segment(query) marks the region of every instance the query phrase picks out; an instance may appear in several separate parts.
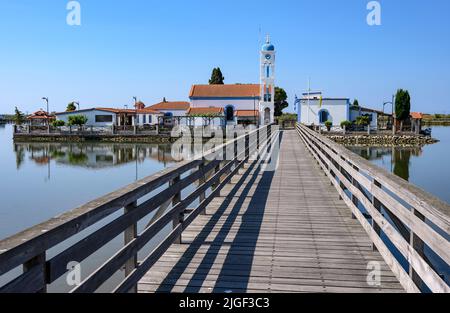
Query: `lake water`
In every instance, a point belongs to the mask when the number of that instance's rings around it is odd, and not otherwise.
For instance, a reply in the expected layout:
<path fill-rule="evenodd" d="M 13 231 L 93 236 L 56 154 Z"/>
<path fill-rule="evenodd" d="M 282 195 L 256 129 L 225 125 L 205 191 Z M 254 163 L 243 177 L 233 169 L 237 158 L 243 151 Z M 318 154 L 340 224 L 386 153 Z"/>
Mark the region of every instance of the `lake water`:
<path fill-rule="evenodd" d="M 436 196 L 445 202 L 450 203 L 450 136 L 450 127 L 434 127 L 432 136 L 441 142 L 431 145 L 427 145 L 421 148 L 403 147 L 397 147 L 393 148 L 387 147 L 372 147 L 368 148 L 362 147 L 346 147 L 352 151 L 369 160 L 376 165 L 385 169 L 406 180 L 428 192 Z"/>

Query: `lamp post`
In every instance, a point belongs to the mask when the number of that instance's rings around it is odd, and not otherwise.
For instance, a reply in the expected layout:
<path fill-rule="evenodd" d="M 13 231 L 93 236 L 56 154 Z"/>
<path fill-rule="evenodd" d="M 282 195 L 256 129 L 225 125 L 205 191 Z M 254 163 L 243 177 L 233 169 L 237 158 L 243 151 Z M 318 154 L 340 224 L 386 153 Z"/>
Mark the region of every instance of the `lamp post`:
<path fill-rule="evenodd" d="M 72 102 L 76 105 L 77 105 L 78 109 L 79 112 L 80 109 L 80 103 L 78 102 L 74 102 L 76 101 Z"/>
<path fill-rule="evenodd" d="M 389 104 L 391 104 L 392 120 L 392 125 L 394 133 L 395 131 L 395 127 L 394 122 L 395 124 L 394 115 L 394 107 L 395 99 L 395 95 L 392 95 L 392 101 L 388 101 L 383 103 L 383 113 L 385 113 L 385 106 Z"/>
<path fill-rule="evenodd" d="M 134 126 L 138 126 L 136 125 L 137 123 L 137 110 L 138 112 L 137 103 L 137 97 L 135 96 L 133 97 L 134 103 L 135 112 L 134 121 Z"/>
<path fill-rule="evenodd" d="M 47 109 L 46 111 L 48 116 L 49 114 L 49 101 L 48 97 L 43 97 L 42 100 L 44 100 L 46 103 L 46 109 Z"/>
<path fill-rule="evenodd" d="M 47 112 L 46 116 L 47 114 L 46 121 L 47 119 L 47 124 L 48 126 L 50 122 L 49 117 L 49 101 L 48 97 L 42 97 L 42 101 L 43 99 L 46 103 L 46 114 Z"/>

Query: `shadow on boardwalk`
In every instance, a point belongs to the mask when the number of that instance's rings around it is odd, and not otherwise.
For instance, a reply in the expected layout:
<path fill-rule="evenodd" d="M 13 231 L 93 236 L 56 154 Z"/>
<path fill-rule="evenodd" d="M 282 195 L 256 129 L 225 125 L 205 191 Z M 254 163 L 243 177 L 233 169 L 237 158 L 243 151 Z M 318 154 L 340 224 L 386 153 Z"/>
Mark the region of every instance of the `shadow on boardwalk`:
<path fill-rule="evenodd" d="M 202 245 L 206 244 L 210 245 L 203 258 L 186 287 L 185 292 L 196 293 L 200 292 L 201 286 L 206 279 L 212 266 L 220 255 L 217 247 L 229 245 L 230 247 L 226 255 L 213 292 L 236 291 L 243 291 L 247 290 L 257 242 L 263 219 L 271 183 L 275 173 L 274 171 L 262 171 L 262 163 L 253 163 L 232 189 L 218 209 L 212 216 L 204 228 L 189 246 L 180 259 L 162 282 L 156 292 L 171 292 L 167 288 L 180 278 L 182 274 L 199 250 Z M 233 290 L 223 289 L 221 281 L 236 269 L 237 264 L 239 268 L 239 281 L 233 281 Z M 226 238 L 239 215 L 242 221 L 232 243 L 225 243 Z M 225 211 L 229 212 L 214 240 L 206 243 L 205 241 L 219 221 L 224 218 Z M 242 215 L 242 206 L 248 197 L 252 197 L 247 209 Z M 272 160 L 278 158 L 278 149 L 274 149 Z M 246 253 L 242 255 L 242 242 L 245 242 Z M 275 143 L 280 145 L 284 134 L 280 133 L 279 141 Z M 248 222 L 252 224 L 252 231 L 248 232 Z M 239 254 L 239 261 L 235 259 Z M 251 189 L 256 185 L 255 190 Z"/>

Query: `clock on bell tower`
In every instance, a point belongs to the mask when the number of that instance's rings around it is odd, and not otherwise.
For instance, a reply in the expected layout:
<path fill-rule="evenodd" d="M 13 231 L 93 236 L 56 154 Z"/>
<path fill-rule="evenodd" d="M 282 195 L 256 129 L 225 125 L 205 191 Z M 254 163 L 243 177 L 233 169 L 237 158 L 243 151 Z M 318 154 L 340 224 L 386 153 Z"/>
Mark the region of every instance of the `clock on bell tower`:
<path fill-rule="evenodd" d="M 270 124 L 274 122 L 274 107 L 275 85 L 275 48 L 273 44 L 271 44 L 269 35 L 267 36 L 266 43 L 262 46 L 260 60 L 260 77 L 261 95 L 261 99 L 259 107 L 260 117 L 260 124 L 265 125 Z"/>

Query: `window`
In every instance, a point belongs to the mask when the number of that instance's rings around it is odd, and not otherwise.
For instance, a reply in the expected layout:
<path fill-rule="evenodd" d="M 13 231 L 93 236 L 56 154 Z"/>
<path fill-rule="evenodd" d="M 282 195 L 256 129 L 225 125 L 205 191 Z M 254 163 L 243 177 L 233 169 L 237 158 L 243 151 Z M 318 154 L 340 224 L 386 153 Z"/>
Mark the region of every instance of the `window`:
<path fill-rule="evenodd" d="M 152 115 L 149 115 L 149 122 L 151 125 L 152 121 Z"/>
<path fill-rule="evenodd" d="M 143 115 L 143 124 L 146 124 L 146 119 L 147 115 Z"/>
<path fill-rule="evenodd" d="M 328 121 L 329 119 L 329 115 L 328 111 L 324 110 L 321 110 L 319 113 L 319 123 L 324 123 Z"/>
<path fill-rule="evenodd" d="M 225 113 L 226 121 L 234 121 L 234 110 L 233 106 L 230 105 L 225 108 Z"/>
<path fill-rule="evenodd" d="M 98 123 L 104 123 L 113 122 L 113 116 L 111 115 L 96 115 L 95 118 L 95 122 Z"/>

